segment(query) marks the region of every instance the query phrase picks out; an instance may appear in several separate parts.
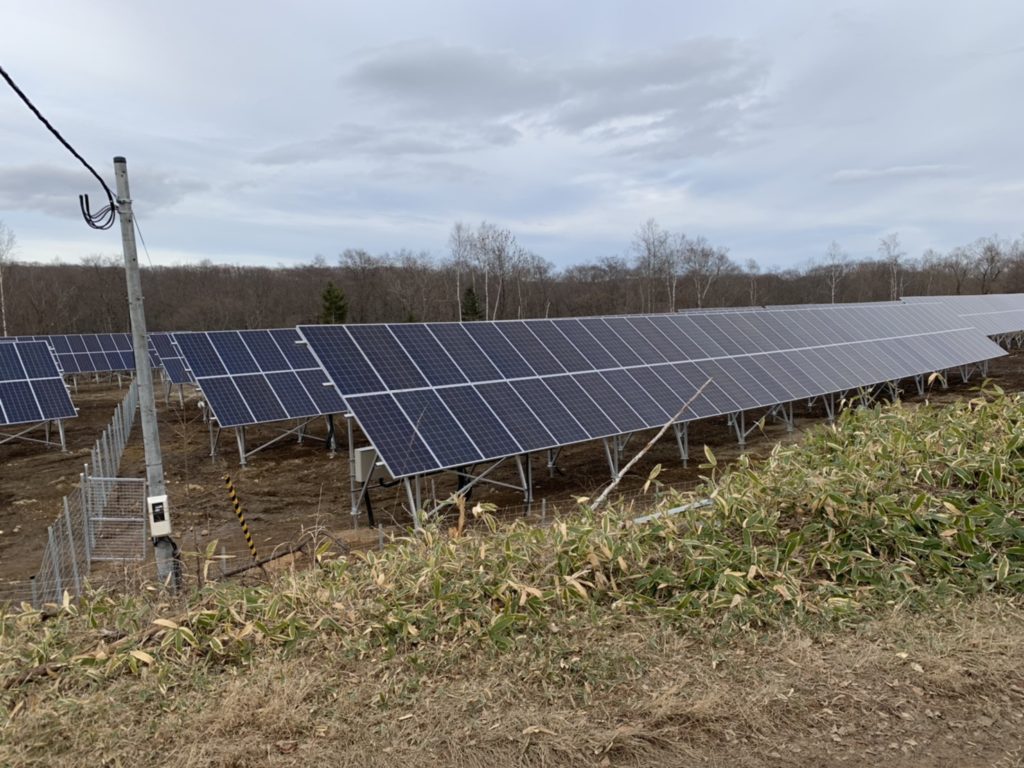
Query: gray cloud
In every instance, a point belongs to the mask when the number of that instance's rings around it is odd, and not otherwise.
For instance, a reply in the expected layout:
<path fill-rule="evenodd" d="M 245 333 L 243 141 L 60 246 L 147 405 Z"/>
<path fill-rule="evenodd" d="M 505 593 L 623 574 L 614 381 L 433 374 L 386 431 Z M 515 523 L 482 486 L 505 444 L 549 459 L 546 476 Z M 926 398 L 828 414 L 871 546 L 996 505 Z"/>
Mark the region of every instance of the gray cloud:
<path fill-rule="evenodd" d="M 358 155 L 384 156 L 441 155 L 514 145 L 524 137 L 523 130 L 559 133 L 610 149 L 615 154 L 658 159 L 709 152 L 743 138 L 761 108 L 768 63 L 734 41 L 702 37 L 651 53 L 562 62 L 526 60 L 509 53 L 424 41 L 387 46 L 370 52 L 339 81 L 352 97 L 396 122 L 390 126 L 385 119 L 373 125 L 348 123 L 338 126 L 330 135 L 276 147 L 258 155 L 257 163 L 284 164 Z"/>
<path fill-rule="evenodd" d="M 831 180 L 840 183 L 854 183 L 888 179 L 893 180 L 944 177 L 953 175 L 964 170 L 961 166 L 941 164 L 920 164 L 918 165 L 896 165 L 887 167 L 842 169 L 832 175 Z"/>
<path fill-rule="evenodd" d="M 0 209 L 37 211 L 58 216 L 75 218 L 80 216 L 78 194 L 89 194 L 92 211 L 97 211 L 106 204 L 105 194 L 96 181 L 85 171 L 47 165 L 24 165 L 20 166 L 0 166 Z M 131 171 L 132 200 L 149 211 L 173 206 L 190 193 L 207 189 L 208 185 L 203 182 L 175 178 L 160 172 L 142 168 Z M 113 188 L 113 179 L 106 179 L 107 183 Z"/>
<path fill-rule="evenodd" d="M 428 132 L 406 125 L 382 126 L 347 123 L 341 125 L 328 136 L 282 145 L 257 154 L 255 160 L 260 164 L 275 165 L 318 161 L 326 159 L 359 155 L 396 157 L 409 156 L 429 156 L 470 151 L 513 144 L 521 134 L 512 125 L 492 124 L 473 127 L 439 126 Z"/>
<path fill-rule="evenodd" d="M 497 118 L 533 110 L 564 98 L 565 83 L 557 75 L 534 63 L 527 62 L 503 52 L 487 51 L 466 46 L 453 46 L 431 41 L 417 41 L 395 44 L 375 50 L 340 79 L 344 86 L 395 107 L 401 112 L 450 119 L 469 117 Z"/>

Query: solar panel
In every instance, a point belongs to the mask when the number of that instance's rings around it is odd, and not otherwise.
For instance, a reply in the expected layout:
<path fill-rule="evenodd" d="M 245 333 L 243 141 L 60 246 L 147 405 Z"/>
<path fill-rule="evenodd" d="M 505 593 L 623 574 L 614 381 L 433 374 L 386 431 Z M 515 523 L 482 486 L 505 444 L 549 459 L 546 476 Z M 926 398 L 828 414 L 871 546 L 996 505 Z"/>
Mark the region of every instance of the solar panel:
<path fill-rule="evenodd" d="M 765 407 L 973 363 L 1005 354 L 996 344 L 939 308 L 895 303 L 678 313 L 662 315 L 492 322 L 333 326 L 301 326 L 299 330 L 394 477 L 401 477 L 663 425 L 709 378 L 713 380 L 682 417 L 683 421 Z"/>
<path fill-rule="evenodd" d="M 191 376 L 202 391 L 218 423 L 223 427 L 234 427 L 346 412 L 345 403 L 334 388 L 330 386 L 326 375 L 308 349 L 299 344 L 300 338 L 296 329 L 274 329 L 206 332 L 181 332 L 173 334 L 152 334 L 153 341 L 159 347 L 180 354 L 182 372 Z M 164 364 L 176 358 L 160 356 Z"/>
<path fill-rule="evenodd" d="M 0 424 L 9 425 L 48 421 L 75 417 L 77 414 L 51 349 L 47 343 L 42 341 L 15 341 L 11 343 L 0 344 Z"/>
<path fill-rule="evenodd" d="M 903 301 L 909 303 L 923 303 L 940 306 L 989 336 L 1015 334 L 1024 331 L 1024 294 L 1012 294 L 961 295 L 904 297 Z"/>
<path fill-rule="evenodd" d="M 183 356 L 174 339 L 173 334 L 165 332 L 154 332 L 150 335 L 150 344 L 156 352 L 159 358 L 159 365 L 164 371 L 169 381 L 173 384 L 184 384 L 193 383 L 193 379 L 187 369 Z"/>

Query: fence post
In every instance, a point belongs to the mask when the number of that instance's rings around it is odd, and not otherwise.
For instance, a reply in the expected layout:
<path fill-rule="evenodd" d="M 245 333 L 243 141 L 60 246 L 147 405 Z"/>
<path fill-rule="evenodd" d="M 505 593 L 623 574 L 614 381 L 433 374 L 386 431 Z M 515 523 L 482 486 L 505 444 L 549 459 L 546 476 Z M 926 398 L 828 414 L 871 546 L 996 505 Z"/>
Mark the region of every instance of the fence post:
<path fill-rule="evenodd" d="M 72 572 L 75 588 L 75 598 L 81 593 L 81 583 L 74 537 L 67 497 L 65 496 L 63 502 L 64 519 L 70 548 Z"/>
<path fill-rule="evenodd" d="M 63 586 L 59 559 L 54 556 L 56 549 L 55 537 L 52 525 L 48 527 L 48 544 L 46 552 L 49 556 L 53 564 L 55 592 L 56 597 L 54 601 L 59 603 L 63 594 Z"/>
<path fill-rule="evenodd" d="M 92 538 L 92 528 L 87 505 L 85 501 L 86 496 L 80 483 L 79 490 L 79 507 L 81 511 L 82 518 L 83 538 L 83 549 L 86 561 L 87 572 L 91 570 L 92 554 L 93 545 Z"/>

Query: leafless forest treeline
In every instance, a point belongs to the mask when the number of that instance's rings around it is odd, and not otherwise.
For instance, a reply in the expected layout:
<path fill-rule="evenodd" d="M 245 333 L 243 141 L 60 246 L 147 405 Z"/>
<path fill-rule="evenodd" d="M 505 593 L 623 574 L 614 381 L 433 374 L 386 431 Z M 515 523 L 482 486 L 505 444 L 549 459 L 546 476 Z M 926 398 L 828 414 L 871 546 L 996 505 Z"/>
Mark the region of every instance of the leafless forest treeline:
<path fill-rule="evenodd" d="M 1009 240 L 992 235 L 942 254 L 931 250 L 914 257 L 905 252 L 896 233 L 883 238 L 871 258 L 854 260 L 835 241 L 824 248 L 820 259 L 802 268 L 762 271 L 754 260 L 737 262 L 723 246 L 666 230 L 651 219 L 637 230 L 629 252 L 558 270 L 542 257 L 522 247 L 510 231 L 487 223 L 474 227 L 456 223 L 451 233 L 448 252 L 442 256 L 406 251 L 376 255 L 349 248 L 333 261 L 319 256 L 309 263 L 279 268 L 219 265 L 208 262 L 143 269 L 148 324 L 151 330 L 262 328 L 319 322 L 324 290 L 331 281 L 345 293 L 348 322 L 450 321 L 459 319 L 466 288 L 474 289 L 481 314 L 491 319 L 670 311 L 684 307 L 887 300 L 903 295 L 1008 292 L 1024 292 L 1024 239 Z M 0 250 L 0 281 L 4 288 L 8 334 L 122 331 L 128 327 L 123 268 L 118 257 L 95 256 L 77 264 L 38 264 L 13 261 Z"/>

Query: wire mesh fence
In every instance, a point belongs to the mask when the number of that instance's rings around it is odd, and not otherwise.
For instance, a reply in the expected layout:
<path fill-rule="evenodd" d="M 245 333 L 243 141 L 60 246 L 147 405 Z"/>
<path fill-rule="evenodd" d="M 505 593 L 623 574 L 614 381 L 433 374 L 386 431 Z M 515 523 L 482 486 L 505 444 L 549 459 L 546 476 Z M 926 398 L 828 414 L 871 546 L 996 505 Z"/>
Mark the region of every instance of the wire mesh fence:
<path fill-rule="evenodd" d="M 6 584 L 0 595 L 0 602 L 29 602 L 37 606 L 50 602 L 61 602 L 65 593 L 74 598 L 81 594 L 85 582 L 92 572 L 95 563 L 104 561 L 129 562 L 146 558 L 145 480 L 137 478 L 120 478 L 116 476 L 138 411 L 138 387 L 133 381 L 124 399 L 117 407 L 113 418 L 91 450 L 91 463 L 84 467 L 78 487 L 63 499 L 62 511 L 47 530 L 47 540 L 39 571 L 28 582 Z"/>

